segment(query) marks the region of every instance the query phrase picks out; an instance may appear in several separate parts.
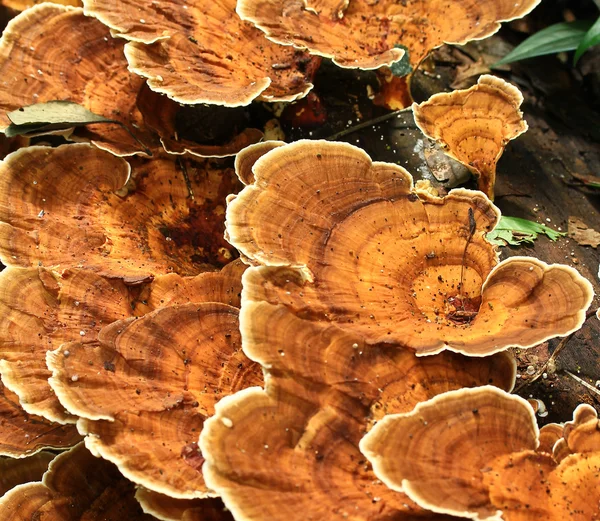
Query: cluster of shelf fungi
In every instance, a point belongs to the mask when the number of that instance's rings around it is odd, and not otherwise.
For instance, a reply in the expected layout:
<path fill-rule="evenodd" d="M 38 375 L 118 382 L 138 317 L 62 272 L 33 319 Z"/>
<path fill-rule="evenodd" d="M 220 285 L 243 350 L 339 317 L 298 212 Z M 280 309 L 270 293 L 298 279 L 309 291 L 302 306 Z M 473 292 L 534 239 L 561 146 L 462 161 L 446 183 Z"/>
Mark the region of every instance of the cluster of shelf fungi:
<path fill-rule="evenodd" d="M 554 337 L 566 337 L 581 328 L 593 298 L 593 286 L 573 268 L 522 256 L 499 261 L 497 247 L 485 239 L 501 218 L 493 201 L 497 162 L 508 142 L 526 131 L 520 90 L 498 77 L 485 75 L 469 89 L 437 94 L 412 108 L 418 128 L 476 176 L 479 191 L 458 188 L 443 196 L 396 164 L 376 162 L 354 145 L 324 140 L 277 141 L 237 119 L 228 134 L 201 140 L 177 132 L 181 115 L 201 105 L 201 121 L 228 118 L 222 107 L 293 102 L 306 96 L 323 57 L 341 67 L 384 70 L 403 59 L 415 69 L 434 47 L 491 36 L 502 22 L 524 16 L 539 3 L 534 0 L 410 2 L 235 0 L 84 0 L 32 5 L 10 0 L 10 8 L 21 10 L 7 25 L 0 41 L 0 127 L 6 132 L 14 111 L 57 100 L 68 101 L 121 125 L 100 123 L 45 130 L 65 143 L 30 141 L 30 135 L 6 141 L 13 151 L 0 163 L 0 311 L 0 520 L 133 521 L 420 520 L 593 520 L 600 516 L 600 424 L 595 409 L 582 403 L 569 422 L 538 427 L 532 403 L 512 393 L 517 369 L 511 347 L 530 348 Z"/>

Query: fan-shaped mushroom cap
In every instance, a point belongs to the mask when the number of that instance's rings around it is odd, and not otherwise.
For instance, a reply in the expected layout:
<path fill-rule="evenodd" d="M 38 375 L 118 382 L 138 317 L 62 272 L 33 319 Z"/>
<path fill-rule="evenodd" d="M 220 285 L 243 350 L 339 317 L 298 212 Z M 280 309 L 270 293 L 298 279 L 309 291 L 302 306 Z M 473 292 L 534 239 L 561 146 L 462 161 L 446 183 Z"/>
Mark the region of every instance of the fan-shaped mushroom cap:
<path fill-rule="evenodd" d="M 425 355 L 449 349 L 471 355 L 485 355 L 513 346 L 530 347 L 552 337 L 571 333 L 581 326 L 593 295 L 592 285 L 569 266 L 549 265 L 532 258 L 515 257 L 498 264 L 495 249 L 484 237 L 497 223 L 500 211 L 480 192 L 458 189 L 442 199 L 413 189 L 411 176 L 398 165 L 374 162 L 361 150 L 346 144 L 320 141 L 301 141 L 272 150 L 256 161 L 253 168 L 254 182 L 228 201 L 226 231 L 228 239 L 250 263 L 267 265 L 249 269 L 245 275 L 244 299 L 285 304 L 290 310 L 316 321 L 332 322 L 344 329 L 363 335 L 369 343 L 385 342 L 403 345 Z"/>
<path fill-rule="evenodd" d="M 246 105 L 257 98 L 269 101 L 290 101 L 305 96 L 312 87 L 311 78 L 319 62 L 303 52 L 274 44 L 268 40 L 255 28 L 235 15 L 235 0 L 217 0 L 210 2 L 195 0 L 183 5 L 162 0 L 154 1 L 147 0 L 139 1 L 127 0 L 116 3 L 106 0 L 85 0 L 85 13 L 97 18 L 110 27 L 114 34 L 131 41 L 126 46 L 125 52 L 132 71 L 148 79 L 148 84 L 152 90 L 166 94 L 172 99 L 185 104 L 207 103 L 232 107 Z M 225 30 L 227 38 L 221 37 Z"/>
<path fill-rule="evenodd" d="M 339 2 L 316 2 L 329 8 L 319 12 L 302 1 L 292 2 L 281 0 L 239 0 L 236 9 L 241 18 L 251 22 L 264 32 L 270 40 L 278 43 L 307 49 L 313 54 L 331 58 L 341 67 L 368 69 L 375 69 L 399 60 L 404 53 L 398 45 L 408 49 L 410 62 L 414 67 L 432 50 L 444 43 L 462 44 L 470 40 L 485 38 L 499 30 L 500 22 L 519 18 L 527 14 L 538 4 L 540 0 L 485 0 L 474 3 L 432 1 L 398 2 L 391 0 L 372 2 L 368 0 L 349 0 L 347 8 L 343 12 L 343 17 L 339 17 Z"/>
<path fill-rule="evenodd" d="M 538 445 L 538 430 L 532 409 L 525 400 L 490 386 L 471 389 L 462 389 L 442 394 L 426 402 L 418 404 L 412 412 L 387 416 L 374 427 L 360 442 L 360 450 L 372 463 L 375 474 L 392 489 L 403 492 L 422 507 L 432 511 L 477 519 L 500 519 L 496 507 L 490 503 L 484 481 L 484 470 L 495 458 L 526 450 L 535 450 Z"/>
<path fill-rule="evenodd" d="M 121 122 L 140 140 L 148 146 L 153 144 L 155 137 L 144 125 L 143 118 L 136 104 L 137 95 L 144 83 L 143 79 L 129 72 L 123 52 L 124 43 L 120 40 L 111 38 L 109 30 L 95 19 L 84 16 L 81 9 L 45 3 L 26 10 L 9 22 L 0 41 L 0 72 L 3 79 L 0 83 L 0 129 L 4 129 L 11 123 L 5 113 L 33 104 L 56 100 L 65 100 L 77 103 L 97 114 Z M 129 155 L 142 153 L 144 148 L 123 128 L 114 124 L 96 124 L 75 132 L 77 136 L 90 140 L 96 145 L 118 155 Z"/>
<path fill-rule="evenodd" d="M 193 302 L 222 302 L 239 306 L 240 278 L 243 266 L 237 261 L 217 273 L 204 273 L 190 279 L 173 274 L 158 277 L 144 283 L 129 284 L 120 279 L 102 277 L 89 271 L 76 269 L 66 270 L 61 275 L 46 269 L 7 268 L 0 275 L 0 313 L 4 321 L 4 327 L 0 328 L 0 370 L 5 385 L 19 395 L 19 400 L 26 411 L 62 423 L 76 421 L 58 401 L 47 382 L 51 374 L 46 367 L 45 354 L 47 350 L 54 349 L 64 343 L 79 340 L 84 344 L 94 343 L 101 328 L 118 320 L 141 315 L 163 306 Z"/>
<path fill-rule="evenodd" d="M 415 122 L 424 133 L 443 147 L 448 155 L 462 163 L 478 177 L 478 188 L 493 200 L 496 171 L 496 165 L 509 141 L 524 133 L 528 128 L 520 108 L 523 98 L 521 92 L 514 86 L 500 78 L 483 74 L 476 85 L 468 89 L 436 94 L 421 104 L 413 104 Z"/>
<path fill-rule="evenodd" d="M 0 498 L 0 518 L 4 521 L 36 521 L 41 519 L 49 521 L 103 521 L 111 519 L 133 521 L 158 521 L 153 516 L 143 513 L 140 506 L 134 498 L 134 486 L 120 475 L 116 467 L 108 462 L 94 457 L 80 444 L 55 458 L 51 463 L 41 482 L 35 482 L 17 486 Z"/>
<path fill-rule="evenodd" d="M 592 521 L 600 518 L 600 487 L 597 482 L 600 471 L 600 452 L 576 454 L 567 457 L 557 465 L 549 455 L 528 451 L 507 455 L 497 459 L 485 474 L 485 481 L 489 491 L 489 496 L 494 505 L 503 512 L 503 521 L 536 521 L 542 519 L 550 521 Z"/>
<path fill-rule="evenodd" d="M 0 455 L 15 458 L 21 458 L 35 454 L 44 449 L 65 449 L 78 443 L 81 439 L 74 425 L 62 425 L 51 422 L 41 417 L 26 413 L 19 403 L 19 398 L 4 386 L 0 379 Z"/>
<path fill-rule="evenodd" d="M 270 140 L 248 146 L 239 152 L 235 158 L 235 170 L 237 175 L 241 182 L 245 185 L 253 184 L 255 180 L 253 172 L 253 168 L 256 162 L 264 155 L 274 149 L 285 145 L 285 142 L 274 140 Z"/>
<path fill-rule="evenodd" d="M 139 487 L 135 496 L 145 512 L 153 515 L 163 521 L 233 521 L 233 517 L 223 504 L 222 500 L 218 498 L 188 499 L 177 499 L 145 489 L 144 487 Z"/>
<path fill-rule="evenodd" d="M 559 424 L 554 423 L 550 423 L 540 428 L 539 441 L 539 446 L 537 450 L 540 452 L 544 452 L 552 454 L 554 445 L 562 438 L 563 434 L 563 426 Z"/>
<path fill-rule="evenodd" d="M 17 459 L 5 457 L 0 457 L 0 497 L 17 485 L 34 481 L 40 481 L 50 462 L 56 456 L 49 452 L 40 452 L 26 458 Z"/>
<path fill-rule="evenodd" d="M 44 2 L 50 2 L 55 4 L 66 5 L 76 7 L 82 6 L 81 0 L 2 0 L 0 3 L 5 6 L 11 9 L 18 11 L 22 11 Z"/>
<path fill-rule="evenodd" d="M 392 492 L 378 481 L 358 451 L 358 442 L 372 422 L 387 412 L 411 410 L 416 403 L 446 390 L 492 382 L 507 389 L 512 388 L 515 371 L 514 361 L 505 353 L 482 359 L 447 353 L 432 357 L 418 358 L 408 350 L 366 345 L 358 336 L 347 333 L 334 326 L 314 323 L 295 316 L 282 306 L 275 306 L 262 302 L 242 307 L 240 322 L 245 351 L 250 358 L 261 363 L 267 372 L 265 390 L 255 388 L 244 390 L 219 402 L 214 416 L 206 422 L 199 441 L 206 462 L 203 468 L 207 484 L 219 494 L 236 519 L 269 521 L 284 519 L 413 520 L 420 519 L 441 520 L 447 517 L 429 514 L 414 505 L 405 495 Z"/>
<path fill-rule="evenodd" d="M 225 198 L 241 186 L 230 169 L 221 169 L 209 163 L 166 157 L 132 161 L 133 170 L 125 160 L 85 144 L 74 144 L 57 147 L 28 147 L 9 155 L 0 165 L 0 253 L 5 265 L 54 267 L 62 269 L 73 266 L 84 267 L 102 274 L 136 280 L 173 271 L 183 275 L 192 275 L 224 265 L 238 254 L 223 238 Z M 193 200 L 186 185 L 186 173 L 194 196 Z"/>
<path fill-rule="evenodd" d="M 93 453 L 115 462 L 126 477 L 152 490 L 177 498 L 187 499 L 215 495 L 205 485 L 200 469 L 204 460 L 198 449 L 197 440 L 205 419 L 213 414 L 215 403 L 223 397 L 249 386 L 262 384 L 262 373 L 259 365 L 248 360 L 241 350 L 237 308 L 217 303 L 206 303 L 165 307 L 138 319 L 116 322 L 102 330 L 97 344 L 67 343 L 48 355 L 47 362 L 53 373 L 50 384 L 61 402 L 69 411 L 82 417 L 77 423 L 80 433 L 87 434 L 86 445 Z"/>

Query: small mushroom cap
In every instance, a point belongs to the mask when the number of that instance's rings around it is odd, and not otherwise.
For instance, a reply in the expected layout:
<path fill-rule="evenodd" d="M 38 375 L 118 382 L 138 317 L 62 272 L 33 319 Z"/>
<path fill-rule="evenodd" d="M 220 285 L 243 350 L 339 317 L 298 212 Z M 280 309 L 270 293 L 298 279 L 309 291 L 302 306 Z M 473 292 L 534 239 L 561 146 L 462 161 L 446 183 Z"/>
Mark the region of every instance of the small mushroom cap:
<path fill-rule="evenodd" d="M 558 441 L 562 439 L 563 433 L 563 426 L 559 424 L 554 423 L 550 423 L 540 428 L 539 442 L 538 452 L 545 452 L 552 455 L 553 448 Z"/>
<path fill-rule="evenodd" d="M 177 498 L 188 499 L 215 495 L 205 486 L 200 469 L 204 460 L 197 447 L 197 440 L 205 419 L 213 414 L 215 403 L 223 397 L 249 386 L 262 384 L 262 373 L 259 365 L 248 360 L 241 350 L 237 309 L 217 302 L 164 307 L 141 318 L 115 322 L 101 331 L 98 344 L 67 343 L 47 355 L 47 363 L 53 374 L 50 383 L 62 405 L 69 411 L 82 417 L 77 425 L 80 432 L 87 435 L 86 446 L 95 454 L 114 462 L 125 476 L 149 489 Z"/>
<path fill-rule="evenodd" d="M 290 310 L 317 321 L 328 321 L 365 337 L 369 343 L 383 342 L 402 345 L 422 354 L 434 354 L 446 348 L 474 356 L 483 356 L 513 346 L 530 347 L 558 335 L 567 335 L 581 327 L 593 295 L 592 285 L 571 268 L 522 257 L 511 258 L 497 265 L 497 253 L 485 236 L 498 223 L 499 211 L 482 192 L 457 189 L 442 199 L 412 188 L 412 177 L 398 165 L 374 162 L 361 150 L 347 144 L 318 141 L 300 141 L 271 150 L 257 160 L 252 169 L 255 182 L 228 199 L 226 236 L 248 263 L 267 265 L 250 269 L 245 276 L 245 298 L 285 304 Z M 241 165 L 243 179 L 250 180 L 247 168 Z"/>
<path fill-rule="evenodd" d="M 581 404 L 574 410 L 573 421 L 566 423 L 563 428 L 562 438 L 555 443 L 552 453 L 555 461 L 561 461 L 572 454 L 597 452 L 600 453 L 600 421 L 596 410 L 588 404 Z"/>
<path fill-rule="evenodd" d="M 372 464 L 375 474 L 393 490 L 402 491 L 423 508 L 437 512 L 483 520 L 499 519 L 496 506 L 490 503 L 482 472 L 495 458 L 526 450 L 535 450 L 538 445 L 538 430 L 532 409 L 525 400 L 490 386 L 450 391 L 417 405 L 412 412 L 387 416 L 374 427 L 360 442 L 360 450 Z"/>
<path fill-rule="evenodd" d="M 235 158 L 235 171 L 237 176 L 244 185 L 249 185 L 254 183 L 255 179 L 254 180 L 253 168 L 256 162 L 264 155 L 270 151 L 285 145 L 285 142 L 274 140 L 269 140 L 248 146 L 239 152 Z"/>
<path fill-rule="evenodd" d="M 13 488 L 18 485 L 35 481 L 40 481 L 50 462 L 56 455 L 44 451 L 25 458 L 17 459 L 6 457 L 0 457 L 0 497 Z"/>
<path fill-rule="evenodd" d="M 0 69 L 3 79 L 0 89 L 0 129 L 5 129 L 11 122 L 5 114 L 28 105 L 56 100 L 64 100 L 77 103 L 97 114 L 123 123 L 136 137 L 148 146 L 153 144 L 155 137 L 144 125 L 143 118 L 136 105 L 136 97 L 143 85 L 143 79 L 129 72 L 123 52 L 124 41 L 111 38 L 109 30 L 96 20 L 83 15 L 83 10 L 55 4 L 45 3 L 26 10 L 9 22 L 0 40 Z M 145 153 L 140 144 L 123 128 L 114 124 L 96 124 L 75 132 L 79 139 L 89 139 L 99 147 L 121 156 Z"/>
<path fill-rule="evenodd" d="M 7 456 L 11 458 L 21 458 L 38 454 L 45 449 L 66 449 L 82 440 L 74 425 L 63 425 L 51 422 L 42 417 L 26 413 L 20 404 L 18 396 L 5 387 L 0 379 L 0 456 Z"/>
<path fill-rule="evenodd" d="M 493 200 L 496 171 L 496 165 L 509 141 L 524 133 L 528 128 L 520 108 L 524 97 L 516 87 L 501 79 L 490 75 L 482 75 L 476 85 L 468 89 L 436 94 L 421 104 L 412 104 L 416 123 L 423 133 L 443 147 L 448 155 L 465 165 L 478 177 L 478 188 Z"/>
<path fill-rule="evenodd" d="M 226 196 L 242 187 L 230 169 L 217 167 L 206 161 L 158 157 L 148 160 L 132 160 L 132 164 L 87 144 L 73 144 L 57 147 L 28 147 L 9 155 L 0 165 L 0 252 L 4 265 L 31 266 L 49 266 L 63 269 L 74 266 L 87 268 L 100 274 L 140 281 L 150 276 L 174 272 L 184 275 L 193 275 L 225 265 L 238 255 L 223 237 Z M 186 174 L 195 197 L 190 199 Z"/>
<path fill-rule="evenodd" d="M 586 521 L 595 520 L 600 517 L 600 488 L 598 484 L 598 476 L 600 472 L 600 452 L 569 455 L 557 465 L 549 455 L 528 451 L 518 453 L 499 457 L 485 474 L 485 479 L 491 501 L 503 512 L 503 521 L 535 521 L 542 519 L 553 521 Z"/>
<path fill-rule="evenodd" d="M 147 0 L 139 1 L 127 0 L 116 3 L 107 0 L 85 0 L 85 14 L 97 18 L 110 27 L 115 34 L 130 41 L 126 46 L 125 52 L 132 71 L 146 78 L 151 89 L 165 94 L 175 101 L 186 104 L 206 103 L 233 107 L 247 105 L 257 98 L 267 101 L 291 101 L 305 96 L 312 87 L 311 78 L 319 62 L 304 52 L 274 44 L 265 38 L 259 30 L 235 16 L 235 0 L 217 0 L 210 2 L 195 0 L 183 5 L 162 0 L 154 1 Z M 225 32 L 229 35 L 227 39 L 218 37 Z"/>
<path fill-rule="evenodd" d="M 404 51 L 397 47 L 399 43 L 408 50 L 411 65 L 416 66 L 430 51 L 444 43 L 463 44 L 470 40 L 482 39 L 496 32 L 500 26 L 500 22 L 522 17 L 528 13 L 538 4 L 540 0 L 487 0 L 466 4 L 459 2 L 396 2 L 392 0 L 373 2 L 366 0 L 351 0 L 346 3 L 319 0 L 313 8 L 305 2 L 287 2 L 283 0 L 239 0 L 236 11 L 242 19 L 250 21 L 265 33 L 269 39 L 283 45 L 292 45 L 298 48 L 306 48 L 313 54 L 330 58 L 340 67 L 367 69 L 375 69 L 385 65 L 390 65 L 402 58 Z"/>
<path fill-rule="evenodd" d="M 48 384 L 51 374 L 45 363 L 46 352 L 67 342 L 80 341 L 85 345 L 94 343 L 101 328 L 118 320 L 142 315 L 163 306 L 196 302 L 221 302 L 239 307 L 240 281 L 244 266 L 237 260 L 219 272 L 202 274 L 188 278 L 172 274 L 157 277 L 144 283 L 130 284 L 121 279 L 104 277 L 89 271 L 76 269 L 66 270 L 61 274 L 44 269 L 6 268 L 0 275 L 0 313 L 4 318 L 6 326 L 0 329 L 0 369 L 5 385 L 18 394 L 20 403 L 26 411 L 62 423 L 74 423 L 76 419 L 65 411 Z M 31 422 L 31 426 L 10 422 L 11 428 L 32 428 L 34 424 L 42 428 L 40 434 L 49 429 L 47 424 Z M 44 445 L 55 439 L 52 434 L 48 440 L 36 440 L 43 446 L 60 447 L 65 445 Z M 66 440 L 78 440 L 74 431 Z M 16 409 L 18 419 L 25 413 Z M 25 440 L 24 447 L 34 442 Z"/>
<path fill-rule="evenodd" d="M 406 497 L 390 490 L 375 478 L 358 449 L 359 441 L 374 420 L 388 412 L 409 411 L 417 403 L 446 390 L 492 382 L 509 389 L 513 386 L 515 370 L 514 360 L 504 353 L 487 358 L 468 358 L 452 353 L 445 353 L 432 357 L 418 358 L 408 350 L 392 349 L 383 345 L 367 346 L 359 336 L 347 333 L 332 325 L 318 324 L 295 316 L 283 307 L 259 302 L 242 306 L 240 324 L 245 350 L 250 358 L 261 363 L 266 371 L 265 390 L 257 388 L 245 389 L 217 403 L 215 416 L 206 421 L 200 439 L 201 450 L 206 460 L 203 470 L 207 484 L 219 494 L 236 519 L 270 521 L 290 519 L 410 520 L 443 520 L 451 518 L 425 512 Z"/>
<path fill-rule="evenodd" d="M 157 521 L 155 517 L 143 513 L 139 504 L 134 497 L 134 486 L 120 475 L 116 467 L 108 462 L 92 456 L 82 443 L 55 458 L 51 463 L 41 482 L 34 482 L 17 486 L 0 498 L 0 518 L 4 521 L 88 521 L 105 521 L 109 519 L 135 521 Z"/>
<path fill-rule="evenodd" d="M 190 499 L 188 500 L 171 498 L 171 497 L 151 491 L 143 487 L 139 487 L 136 493 L 136 498 L 142 507 L 143 511 L 153 515 L 163 521 L 233 521 L 233 517 L 230 512 L 226 509 L 221 499 L 217 498 Z"/>

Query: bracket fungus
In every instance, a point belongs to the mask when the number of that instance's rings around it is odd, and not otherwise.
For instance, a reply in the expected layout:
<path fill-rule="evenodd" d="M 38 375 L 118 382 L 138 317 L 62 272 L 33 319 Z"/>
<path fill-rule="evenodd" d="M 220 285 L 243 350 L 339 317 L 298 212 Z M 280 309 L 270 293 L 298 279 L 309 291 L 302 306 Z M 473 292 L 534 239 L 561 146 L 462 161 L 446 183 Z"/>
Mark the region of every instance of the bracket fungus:
<path fill-rule="evenodd" d="M 265 33 L 270 40 L 280 44 L 308 50 L 313 54 L 333 59 L 338 66 L 350 68 L 374 69 L 391 64 L 401 59 L 405 52 L 399 46 L 408 49 L 411 66 L 417 66 L 430 51 L 444 43 L 462 44 L 472 40 L 485 38 L 498 30 L 501 22 L 523 17 L 538 4 L 540 0 L 483 0 L 476 2 L 430 2 L 422 0 L 410 2 L 358 0 L 319 2 L 320 7 L 310 7 L 305 1 L 291 2 L 283 0 L 239 0 L 236 9 L 241 18 L 251 22 Z"/>
<path fill-rule="evenodd" d="M 159 521 L 155 517 L 143 513 L 139 504 L 134 497 L 134 485 L 123 478 L 113 464 L 92 456 L 82 443 L 53 459 L 41 482 L 32 482 L 17 486 L 0 498 L 0 518 L 4 521 L 36 521 L 41 519 L 49 521 L 97 521 L 116 520 L 139 521 Z"/>
<path fill-rule="evenodd" d="M 40 481 L 43 475 L 46 471 L 50 462 L 56 455 L 44 451 L 25 458 L 19 459 L 4 457 L 0 457 L 0 497 L 15 486 L 34 481 Z"/>
<path fill-rule="evenodd" d="M 444 520 L 453 518 L 427 513 L 403 495 L 390 491 L 376 479 L 358 449 L 359 441 L 372 422 L 389 412 L 411 410 L 416 403 L 451 389 L 492 383 L 508 390 L 512 388 L 515 377 L 515 362 L 506 352 L 483 358 L 469 358 L 451 352 L 421 359 L 406 349 L 388 350 L 385 345 L 367 346 L 361 338 L 331 325 L 314 323 L 295 316 L 284 307 L 259 302 L 242 306 L 240 324 L 245 352 L 266 369 L 265 389 L 251 388 L 222 399 L 216 406 L 215 416 L 206 421 L 200 439 L 200 446 L 206 461 L 203 470 L 207 485 L 219 494 L 235 519 L 270 521 L 285 519 L 372 520 Z"/>
<path fill-rule="evenodd" d="M 600 453 L 596 435 L 595 445 L 558 461 L 549 453 L 539 449 L 540 435 L 532 408 L 525 400 L 491 386 L 447 392 L 419 405 L 411 412 L 386 416 L 361 440 L 360 449 L 373 465 L 374 473 L 391 488 L 405 493 L 415 502 L 426 509 L 481 521 L 532 521 L 540 519 L 589 521 L 600 517 L 600 488 L 597 483 L 600 467 Z M 598 417 L 586 406 L 585 415 L 590 415 L 594 430 L 598 429 Z"/>
<path fill-rule="evenodd" d="M 250 362 L 242 352 L 238 326 L 238 309 L 224 304 L 213 302 L 164 307 L 137 319 L 116 322 L 100 331 L 99 342 L 94 344 L 67 343 L 47 355 L 47 363 L 53 374 L 50 383 L 58 398 L 67 410 L 81 417 L 77 424 L 79 432 L 86 434 L 85 443 L 92 452 L 115 463 L 126 477 L 148 489 L 179 499 L 210 497 L 215 494 L 206 487 L 200 469 L 204 459 L 198 450 L 197 441 L 205 420 L 213 414 L 215 403 L 223 397 L 250 386 L 261 385 L 263 380 L 261 368 L 258 364 Z"/>
<path fill-rule="evenodd" d="M 9 155 L 0 165 L 0 255 L 4 264 L 9 266 L 82 267 L 106 275 L 141 281 L 150 276 L 174 272 L 184 275 L 195 275 L 201 271 L 214 270 L 234 259 L 237 253 L 223 238 L 225 203 L 226 197 L 241 187 L 232 170 L 204 161 L 167 156 L 127 161 L 86 144 L 70 144 L 56 148 L 31 146 Z"/>
<path fill-rule="evenodd" d="M 18 396 L 5 387 L 0 380 L 0 456 L 5 456 L 11 458 L 22 458 L 39 454 L 43 449 L 66 449 L 81 441 L 81 437 L 78 433 L 74 425 L 63 425 L 51 422 L 42 417 L 26 413 L 20 404 Z"/>
<path fill-rule="evenodd" d="M 234 521 L 234 518 L 224 505 L 220 498 L 213 498 L 191 499 L 186 500 L 180 499 L 175 499 L 168 496 L 151 491 L 143 487 L 138 487 L 136 494 L 136 498 L 142 507 L 143 511 L 152 515 L 163 521 Z"/>
<path fill-rule="evenodd" d="M 19 402 L 26 411 L 60 423 L 74 423 L 76 418 L 65 411 L 48 384 L 50 373 L 45 362 L 46 351 L 57 347 L 64 343 L 79 340 L 84 344 L 94 343 L 101 328 L 115 321 L 145 314 L 162 306 L 215 301 L 239 306 L 240 277 L 244 267 L 237 261 L 227 266 L 220 272 L 209 272 L 188 278 L 173 274 L 161 276 L 145 282 L 128 283 L 118 278 L 101 276 L 87 270 L 69 269 L 60 274 L 47 269 L 6 268 L 0 275 L 0 312 L 4 320 L 4 327 L 0 329 L 0 370 L 5 385 L 19 396 Z M 43 433 L 47 427 L 41 425 Z M 71 435 L 69 439 L 79 441 Z"/>
<path fill-rule="evenodd" d="M 234 107 L 247 105 L 257 98 L 266 101 L 291 101 L 305 96 L 312 87 L 311 79 L 319 64 L 319 60 L 293 48 L 276 45 L 265 38 L 261 32 L 235 15 L 235 0 L 191 1 L 185 4 L 158 0 L 126 0 L 116 3 L 109 0 L 85 0 L 84 5 L 86 15 L 95 17 L 110 27 L 113 34 L 130 41 L 124 49 L 131 70 L 147 79 L 150 88 L 184 104 L 197 104 L 204 103 Z"/>
<path fill-rule="evenodd" d="M 499 211 L 481 192 L 458 189 L 441 198 L 413 189 L 411 174 L 397 165 L 372 161 L 365 152 L 348 144 L 322 141 L 301 141 L 266 152 L 253 166 L 254 183 L 228 199 L 226 235 L 248 263 L 264 265 L 251 268 L 244 274 L 244 302 L 264 300 L 283 304 L 295 313 L 362 335 L 369 344 L 383 342 L 407 347 L 424 356 L 447 349 L 474 356 L 484 356 L 512 346 L 530 347 L 552 337 L 567 335 L 581 327 L 594 292 L 590 283 L 569 266 L 546 264 L 534 258 L 513 257 L 498 264 L 496 250 L 484 237 L 498 223 Z"/>
<path fill-rule="evenodd" d="M 45 3 L 24 11 L 8 23 L 0 41 L 0 129 L 5 130 L 10 122 L 6 114 L 28 105 L 56 100 L 64 100 L 80 104 L 95 114 L 118 121 L 136 135 L 136 139 L 123 127 L 113 124 L 95 124 L 78 131 L 70 138 L 89 140 L 99 147 L 121 156 L 145 153 L 140 141 L 147 147 L 152 147 L 157 138 L 144 124 L 143 117 L 137 106 L 137 96 L 144 83 L 143 79 L 127 71 L 127 62 L 123 54 L 123 41 L 111 38 L 108 28 L 94 19 L 84 16 L 83 9 Z"/>
<path fill-rule="evenodd" d="M 521 92 L 511 84 L 499 78 L 489 75 L 482 75 L 476 85 L 468 89 L 436 94 L 421 104 L 412 104 L 416 123 L 423 133 L 443 147 L 448 155 L 463 164 L 478 177 L 478 188 L 493 200 L 496 174 L 496 165 L 509 141 L 524 133 L 528 127 L 520 109 L 523 99 Z"/>

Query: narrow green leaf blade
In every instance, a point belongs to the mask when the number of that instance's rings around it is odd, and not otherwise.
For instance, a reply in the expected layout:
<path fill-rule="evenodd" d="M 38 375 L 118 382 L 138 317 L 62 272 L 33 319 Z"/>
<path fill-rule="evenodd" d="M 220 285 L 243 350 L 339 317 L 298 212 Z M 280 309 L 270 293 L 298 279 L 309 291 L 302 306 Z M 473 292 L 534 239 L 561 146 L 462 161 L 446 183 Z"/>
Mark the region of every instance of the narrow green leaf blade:
<path fill-rule="evenodd" d="M 492 67 L 534 57 L 577 49 L 592 25 L 592 21 L 579 21 L 559 23 L 548 27 L 534 34 L 525 40 L 502 59 L 494 64 Z"/>
<path fill-rule="evenodd" d="M 584 52 L 588 49 L 596 45 L 600 44 L 600 16 L 587 32 L 577 48 L 575 53 L 574 60 L 575 66 Z"/>

